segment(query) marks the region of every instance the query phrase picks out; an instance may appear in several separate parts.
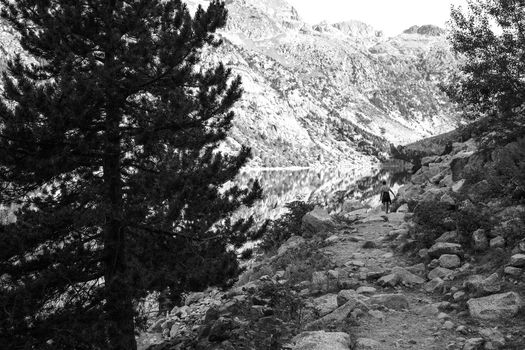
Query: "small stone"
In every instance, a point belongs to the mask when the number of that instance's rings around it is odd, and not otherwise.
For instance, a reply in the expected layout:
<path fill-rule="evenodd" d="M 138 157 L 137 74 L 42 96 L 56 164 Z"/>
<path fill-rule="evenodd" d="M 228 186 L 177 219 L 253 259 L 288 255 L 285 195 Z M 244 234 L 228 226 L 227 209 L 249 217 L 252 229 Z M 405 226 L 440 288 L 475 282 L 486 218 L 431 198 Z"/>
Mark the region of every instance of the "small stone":
<path fill-rule="evenodd" d="M 451 330 L 455 327 L 454 323 L 452 321 L 448 320 L 449 321 L 445 321 L 442 328 L 444 329 Z"/>
<path fill-rule="evenodd" d="M 494 249 L 497 248 L 504 248 L 505 246 L 505 240 L 503 237 L 499 236 L 490 240 L 489 246 Z"/>
<path fill-rule="evenodd" d="M 384 319 L 385 316 L 384 315 L 381 311 L 377 310 L 371 310 L 367 312 L 373 317 L 377 319 Z"/>
<path fill-rule="evenodd" d="M 424 248 L 418 251 L 418 255 L 421 259 L 426 260 L 430 258 L 428 253 L 428 249 Z"/>
<path fill-rule="evenodd" d="M 432 259 L 430 263 L 428 264 L 428 268 L 431 269 L 433 269 L 439 266 L 439 260 L 437 259 Z"/>
<path fill-rule="evenodd" d="M 449 318 L 451 317 L 446 313 L 442 312 L 438 314 L 437 318 L 440 320 L 450 319 Z"/>
<path fill-rule="evenodd" d="M 461 245 L 455 243 L 437 242 L 430 248 L 428 252 L 431 257 L 438 258 L 442 255 L 444 254 L 448 254 L 463 255 L 463 251 Z"/>
<path fill-rule="evenodd" d="M 461 265 L 461 261 L 459 257 L 457 255 L 445 254 L 439 258 L 440 266 L 448 269 L 455 268 L 459 267 Z"/>
<path fill-rule="evenodd" d="M 460 301 L 464 299 L 466 295 L 466 293 L 462 291 L 459 291 L 453 294 L 453 300 L 457 302 L 458 301 Z"/>
<path fill-rule="evenodd" d="M 340 239 L 337 235 L 333 235 L 325 239 L 325 243 L 334 243 L 339 241 Z"/>
<path fill-rule="evenodd" d="M 509 266 L 505 268 L 504 271 L 505 274 L 513 277 L 516 278 L 522 275 L 523 271 L 523 269 L 511 266 Z"/>
<path fill-rule="evenodd" d="M 364 262 L 363 262 L 359 260 L 350 260 L 343 265 L 347 267 L 355 266 L 359 267 L 363 267 L 365 266 Z"/>
<path fill-rule="evenodd" d="M 377 290 L 376 288 L 367 286 L 364 286 L 360 287 L 355 291 L 359 294 L 374 294 Z"/>
<path fill-rule="evenodd" d="M 456 328 L 456 332 L 463 334 L 467 334 L 468 332 L 468 330 L 466 326 L 462 325 L 461 325 Z"/>
<path fill-rule="evenodd" d="M 511 257 L 510 264 L 511 266 L 520 268 L 521 267 L 525 267 L 525 254 L 516 254 L 512 256 Z"/>

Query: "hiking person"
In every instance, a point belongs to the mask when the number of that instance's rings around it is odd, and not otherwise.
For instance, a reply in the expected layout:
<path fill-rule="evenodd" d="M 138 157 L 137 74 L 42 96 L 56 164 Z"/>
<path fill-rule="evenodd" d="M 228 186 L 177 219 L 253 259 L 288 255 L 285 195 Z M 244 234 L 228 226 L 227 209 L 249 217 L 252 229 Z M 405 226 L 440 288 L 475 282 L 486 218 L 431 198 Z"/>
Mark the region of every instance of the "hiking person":
<path fill-rule="evenodd" d="M 387 182 L 383 180 L 382 184 L 383 184 L 380 189 L 381 195 L 381 201 L 384 206 L 385 206 L 385 211 L 387 215 L 389 211 L 389 207 L 392 201 L 391 197 L 390 196 L 390 192 L 395 198 L 395 194 L 387 184 Z"/>

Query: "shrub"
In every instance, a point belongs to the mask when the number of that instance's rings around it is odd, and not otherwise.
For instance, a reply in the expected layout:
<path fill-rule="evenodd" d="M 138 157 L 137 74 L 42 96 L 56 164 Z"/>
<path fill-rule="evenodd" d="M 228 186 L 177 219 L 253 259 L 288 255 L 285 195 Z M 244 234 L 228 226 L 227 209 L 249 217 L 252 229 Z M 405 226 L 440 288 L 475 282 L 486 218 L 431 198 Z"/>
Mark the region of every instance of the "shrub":
<path fill-rule="evenodd" d="M 329 258 L 320 250 L 324 243 L 317 241 L 307 241 L 296 248 L 289 250 L 275 260 L 271 265 L 277 270 L 287 270 L 290 283 L 296 283 L 307 280 L 310 280 L 313 272 L 325 270 L 331 267 L 332 264 Z"/>
<path fill-rule="evenodd" d="M 451 229 L 450 219 L 453 214 L 453 212 L 448 204 L 436 201 L 422 201 L 414 209 L 414 221 L 417 226 L 413 229 L 413 233 L 416 237 L 418 243 L 418 248 L 429 248 L 441 234 Z"/>
<path fill-rule="evenodd" d="M 310 211 L 313 210 L 315 205 L 299 201 L 296 201 L 286 204 L 288 212 L 278 219 L 273 221 L 267 221 L 258 234 L 260 239 L 259 248 L 266 252 L 266 253 L 274 251 L 284 242 L 294 235 L 302 236 L 302 232 L 301 228 L 303 216 Z"/>

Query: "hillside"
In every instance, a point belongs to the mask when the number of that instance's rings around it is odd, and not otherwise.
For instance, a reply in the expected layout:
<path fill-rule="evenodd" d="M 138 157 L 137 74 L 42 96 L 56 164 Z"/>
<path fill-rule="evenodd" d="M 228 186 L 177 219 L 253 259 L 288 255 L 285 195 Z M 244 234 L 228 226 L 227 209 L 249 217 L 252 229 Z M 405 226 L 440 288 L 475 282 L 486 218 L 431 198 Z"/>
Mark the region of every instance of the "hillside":
<path fill-rule="evenodd" d="M 407 33 L 391 38 L 386 38 L 371 26 L 355 21 L 334 24 L 322 23 L 312 26 L 302 22 L 296 10 L 282 0 L 256 2 L 252 0 L 228 2 L 230 17 L 228 27 L 221 34 L 226 43 L 214 56 L 214 61 L 224 57 L 224 62 L 242 76 L 246 93 L 238 109 L 238 117 L 229 148 L 241 143 L 249 144 L 255 149 L 257 165 L 275 166 L 284 165 L 310 165 L 314 163 L 364 162 L 362 154 L 377 155 L 377 149 L 389 143 L 403 144 L 450 130 L 454 124 L 453 112 L 446 98 L 438 88 L 438 84 L 445 79 L 455 62 L 444 36 L 438 34 L 438 29 L 430 26 L 414 27 Z"/>
<path fill-rule="evenodd" d="M 243 77 L 245 95 L 236 107 L 237 117 L 229 139 L 221 148 L 227 151 L 239 149 L 241 144 L 250 145 L 255 153 L 251 166 L 275 166 L 366 165 L 387 155 L 389 143 L 404 144 L 447 131 L 453 127 L 453 112 L 447 99 L 437 88 L 453 67 L 455 60 L 444 37 L 438 29 L 427 26 L 410 28 L 408 32 L 392 38 L 384 38 L 381 32 L 364 23 L 352 21 L 333 24 L 323 23 L 312 26 L 302 21 L 298 12 L 284 0 L 228 0 L 229 20 L 227 27 L 220 34 L 225 44 L 217 50 L 203 53 L 208 62 L 223 62 Z M 5 67 L 5 60 L 21 50 L 8 25 L 0 25 L 2 59 L 0 68 Z M 188 0 L 189 7 L 195 9 L 198 3 L 207 6 L 208 0 Z"/>

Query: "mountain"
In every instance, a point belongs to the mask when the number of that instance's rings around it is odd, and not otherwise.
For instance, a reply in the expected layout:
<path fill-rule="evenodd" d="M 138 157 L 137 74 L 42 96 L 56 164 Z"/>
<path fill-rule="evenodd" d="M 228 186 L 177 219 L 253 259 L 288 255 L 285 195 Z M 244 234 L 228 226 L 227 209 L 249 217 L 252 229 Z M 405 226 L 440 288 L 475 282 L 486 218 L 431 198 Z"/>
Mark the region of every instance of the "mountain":
<path fill-rule="evenodd" d="M 244 95 L 235 108 L 237 115 L 232 133 L 220 149 L 228 152 L 239 149 L 241 144 L 251 146 L 255 156 L 250 165 L 266 167 L 340 165 L 364 166 L 386 156 L 389 143 L 404 144 L 453 129 L 455 117 L 451 105 L 438 87 L 455 65 L 455 60 L 443 35 L 429 26 L 418 27 L 393 38 L 385 38 L 382 33 L 367 24 L 356 21 L 310 25 L 302 21 L 296 9 L 284 0 L 226 0 L 230 18 L 226 28 L 219 33 L 225 44 L 218 49 L 208 49 L 203 53 L 207 63 L 222 62 L 243 78 Z M 10 57 L 20 49 L 12 30 L 0 21 L 0 51 L 4 52 L 3 59 Z M 206 7 L 209 0 L 187 0 L 188 7 L 193 10 L 200 4 Z M 0 57 L 0 69 L 4 63 Z"/>
<path fill-rule="evenodd" d="M 220 33 L 225 43 L 218 52 L 205 53 L 213 61 L 222 60 L 225 64 L 243 77 L 245 94 L 238 106 L 236 123 L 225 149 L 237 149 L 240 144 L 251 145 L 256 156 L 251 165 L 270 166 L 299 166 L 329 164 L 360 164 L 383 154 L 389 143 L 404 144 L 447 131 L 454 127 L 456 118 L 452 106 L 439 87 L 456 65 L 456 59 L 452 53 L 442 30 L 434 26 L 416 26 L 395 37 L 385 38 L 381 32 L 366 24 L 356 21 L 310 25 L 302 21 L 296 10 L 284 0 L 230 0 L 227 4 L 229 12 L 229 21 L 226 29 Z M 189 6 L 194 8 L 198 2 L 191 1 Z M 205 6 L 208 1 L 198 1 Z"/>

